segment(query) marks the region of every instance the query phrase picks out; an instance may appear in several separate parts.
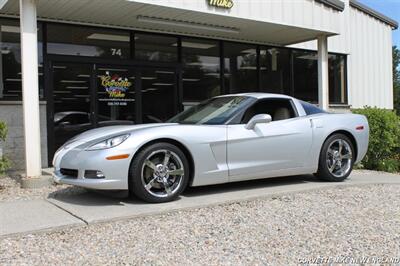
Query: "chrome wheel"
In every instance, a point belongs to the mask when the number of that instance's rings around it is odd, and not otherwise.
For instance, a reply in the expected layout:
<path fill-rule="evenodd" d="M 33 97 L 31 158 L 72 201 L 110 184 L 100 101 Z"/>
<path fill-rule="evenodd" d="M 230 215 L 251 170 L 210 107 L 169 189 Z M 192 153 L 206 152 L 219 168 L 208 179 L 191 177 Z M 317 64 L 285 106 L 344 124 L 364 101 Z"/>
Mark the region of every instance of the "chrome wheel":
<path fill-rule="evenodd" d="M 348 174 L 352 167 L 352 160 L 353 158 L 351 145 L 345 140 L 341 139 L 336 139 L 331 142 L 328 147 L 327 152 L 326 161 L 327 167 L 330 173 L 334 176 L 338 178 L 343 177 Z"/>
<path fill-rule="evenodd" d="M 182 161 L 177 154 L 171 151 L 166 149 L 156 150 L 146 157 L 142 166 L 141 173 L 141 178 L 142 184 L 146 191 L 152 195 L 156 197 L 163 198 L 168 197 L 176 193 L 179 189 L 181 187 L 185 171 L 184 170 L 184 166 Z"/>

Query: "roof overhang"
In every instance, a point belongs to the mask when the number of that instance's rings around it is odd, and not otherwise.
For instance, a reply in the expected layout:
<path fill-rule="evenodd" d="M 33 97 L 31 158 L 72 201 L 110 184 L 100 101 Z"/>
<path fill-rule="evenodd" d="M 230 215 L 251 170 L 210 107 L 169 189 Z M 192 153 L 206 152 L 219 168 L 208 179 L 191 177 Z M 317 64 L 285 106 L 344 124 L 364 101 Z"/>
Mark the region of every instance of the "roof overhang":
<path fill-rule="evenodd" d="M 169 33 L 191 36 L 195 36 L 254 43 L 267 44 L 283 46 L 316 39 L 320 35 L 332 36 L 338 34 L 333 30 L 301 25 L 286 24 L 281 21 L 272 20 L 268 21 L 256 19 L 243 18 L 223 13 L 210 13 L 168 6 L 163 6 L 150 3 L 151 2 L 118 0 L 109 1 L 99 0 L 42 0 L 37 2 L 37 11 L 38 19 L 44 21 L 52 21 L 119 28 Z M 0 11 L 0 16 L 19 16 L 18 0 L 9 0 Z"/>
<path fill-rule="evenodd" d="M 398 27 L 398 22 L 386 16 L 381 13 L 376 11 L 361 3 L 356 0 L 350 0 L 350 6 L 351 6 L 375 18 L 387 24 L 393 28 L 393 29 L 397 29 Z"/>

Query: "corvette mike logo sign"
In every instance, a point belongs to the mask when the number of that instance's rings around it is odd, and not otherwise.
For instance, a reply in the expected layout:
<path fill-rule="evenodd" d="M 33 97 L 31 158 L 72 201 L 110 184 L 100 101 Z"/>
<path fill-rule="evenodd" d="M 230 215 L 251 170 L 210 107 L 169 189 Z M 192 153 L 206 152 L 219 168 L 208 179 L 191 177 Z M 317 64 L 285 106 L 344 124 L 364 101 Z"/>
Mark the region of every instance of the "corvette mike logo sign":
<path fill-rule="evenodd" d="M 112 75 L 107 71 L 105 75 L 100 76 L 101 85 L 104 89 L 109 98 L 98 99 L 101 101 L 107 101 L 109 105 L 127 105 L 127 102 L 134 100 L 129 98 L 127 95 L 132 85 L 128 78 L 121 77 L 117 74 Z"/>
<path fill-rule="evenodd" d="M 208 0 L 208 4 L 211 6 L 213 6 L 221 8 L 230 9 L 232 8 L 234 4 L 232 0 Z"/>

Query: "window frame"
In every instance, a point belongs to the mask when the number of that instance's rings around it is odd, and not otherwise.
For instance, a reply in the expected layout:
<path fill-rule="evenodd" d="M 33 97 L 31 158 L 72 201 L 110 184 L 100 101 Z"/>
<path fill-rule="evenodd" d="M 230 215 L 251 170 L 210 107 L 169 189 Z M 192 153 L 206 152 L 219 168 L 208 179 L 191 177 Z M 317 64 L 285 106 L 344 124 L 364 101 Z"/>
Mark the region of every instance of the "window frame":
<path fill-rule="evenodd" d="M 299 113 L 293 100 L 294 99 L 289 98 L 273 97 L 269 97 L 267 98 L 262 98 L 258 99 L 254 97 L 255 101 L 249 105 L 249 107 L 243 110 L 236 115 L 230 120 L 228 124 L 231 125 L 246 125 L 247 123 L 242 123 L 243 116 L 248 110 L 260 102 L 264 101 L 273 100 L 277 100 L 288 101 L 290 107 L 292 108 L 294 116 L 288 119 L 280 120 L 276 121 L 272 121 L 269 123 L 284 121 L 286 121 L 300 117 Z M 269 114 L 269 115 L 273 116 L 270 114 Z"/>

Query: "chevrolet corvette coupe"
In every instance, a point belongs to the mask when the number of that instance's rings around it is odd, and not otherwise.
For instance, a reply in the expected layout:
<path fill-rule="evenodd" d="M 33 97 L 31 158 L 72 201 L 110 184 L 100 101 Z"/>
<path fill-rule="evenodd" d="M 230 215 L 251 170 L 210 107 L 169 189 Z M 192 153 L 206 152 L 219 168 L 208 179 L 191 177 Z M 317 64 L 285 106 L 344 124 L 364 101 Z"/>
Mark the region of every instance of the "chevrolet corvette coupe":
<path fill-rule="evenodd" d="M 360 162 L 367 152 L 369 137 L 369 127 L 365 116 L 353 114 L 338 114 L 328 113 L 313 105 L 285 95 L 258 93 L 249 93 L 215 97 L 188 109 L 164 123 L 104 127 L 87 131 L 68 141 L 55 154 L 53 164 L 55 168 L 54 175 L 55 182 L 102 190 L 126 190 L 147 202 L 166 202 L 176 199 L 187 186 L 201 186 L 254 179 L 305 174 L 314 174 L 322 180 L 338 182 L 346 179 L 351 173 L 354 163 Z"/>

